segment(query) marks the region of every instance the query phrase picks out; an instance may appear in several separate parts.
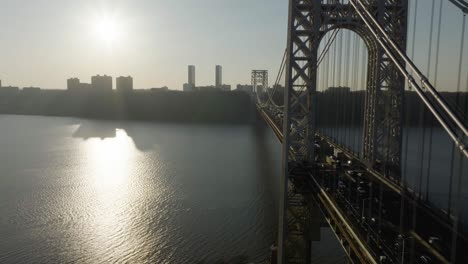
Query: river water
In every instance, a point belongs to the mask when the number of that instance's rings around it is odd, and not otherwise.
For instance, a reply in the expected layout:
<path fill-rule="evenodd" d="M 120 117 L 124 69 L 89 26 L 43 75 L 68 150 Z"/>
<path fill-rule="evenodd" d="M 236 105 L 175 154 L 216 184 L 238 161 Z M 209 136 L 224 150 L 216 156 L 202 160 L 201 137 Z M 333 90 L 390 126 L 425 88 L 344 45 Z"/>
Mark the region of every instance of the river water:
<path fill-rule="evenodd" d="M 248 125 L 229 126 L 162 124 L 138 122 L 98 121 L 70 118 L 18 116 L 0 116 L 0 263 L 235 263 L 260 262 L 268 257 L 269 246 L 276 240 L 278 183 L 281 167 L 281 147 L 270 130 Z M 344 263 L 343 252 L 329 229 L 323 228 L 321 241 L 313 244 L 314 263 Z"/>

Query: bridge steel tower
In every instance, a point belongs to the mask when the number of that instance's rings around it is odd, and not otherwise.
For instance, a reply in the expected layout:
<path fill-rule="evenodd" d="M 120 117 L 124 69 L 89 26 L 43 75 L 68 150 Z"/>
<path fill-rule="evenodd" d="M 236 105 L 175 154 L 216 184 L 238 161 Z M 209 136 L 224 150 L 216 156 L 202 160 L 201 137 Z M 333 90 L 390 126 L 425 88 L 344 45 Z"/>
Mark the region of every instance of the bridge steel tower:
<path fill-rule="evenodd" d="M 285 105 L 283 125 L 283 168 L 278 239 L 279 257 L 280 263 L 310 263 L 313 210 L 316 206 L 313 199 L 314 195 L 298 189 L 294 184 L 304 171 L 303 167 L 313 168 L 315 164 L 316 108 L 316 95 L 317 65 L 319 44 L 326 33 L 337 28 L 347 29 L 355 32 L 364 40 L 369 52 L 363 136 L 363 155 L 369 167 L 380 161 L 382 165 L 381 173 L 399 182 L 401 171 L 402 126 L 404 79 L 385 53 L 350 3 L 336 0 L 289 0 L 288 39 L 287 45 Z M 364 0 L 373 15 L 401 48 L 406 49 L 408 0 Z"/>
<path fill-rule="evenodd" d="M 257 93 L 261 93 L 266 91 L 268 88 L 268 71 L 266 70 L 252 70 L 251 81 L 252 79 L 251 83 L 253 87 L 253 91 Z"/>

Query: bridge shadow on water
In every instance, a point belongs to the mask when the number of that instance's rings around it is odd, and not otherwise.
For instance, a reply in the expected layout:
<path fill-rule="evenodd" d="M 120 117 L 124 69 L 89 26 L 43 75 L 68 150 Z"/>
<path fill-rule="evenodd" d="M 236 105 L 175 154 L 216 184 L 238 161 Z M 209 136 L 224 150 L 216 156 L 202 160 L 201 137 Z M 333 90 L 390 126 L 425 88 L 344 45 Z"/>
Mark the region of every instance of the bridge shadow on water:
<path fill-rule="evenodd" d="M 207 124 L 195 124 L 173 123 L 162 123 L 142 121 L 123 121 L 83 120 L 78 124 L 78 128 L 73 132 L 72 137 L 85 140 L 94 139 L 99 139 L 103 140 L 116 138 L 118 136 L 117 131 L 122 130 L 131 139 L 135 147 L 138 151 L 145 152 L 151 151 L 158 147 L 166 146 L 167 139 L 177 137 L 178 140 L 183 141 L 187 140 L 186 143 L 190 144 L 190 139 L 178 137 L 184 133 L 177 134 L 179 133 L 176 131 L 190 131 L 190 135 L 195 137 L 208 128 L 217 129 L 221 129 L 235 125 L 219 124 L 220 125 Z"/>

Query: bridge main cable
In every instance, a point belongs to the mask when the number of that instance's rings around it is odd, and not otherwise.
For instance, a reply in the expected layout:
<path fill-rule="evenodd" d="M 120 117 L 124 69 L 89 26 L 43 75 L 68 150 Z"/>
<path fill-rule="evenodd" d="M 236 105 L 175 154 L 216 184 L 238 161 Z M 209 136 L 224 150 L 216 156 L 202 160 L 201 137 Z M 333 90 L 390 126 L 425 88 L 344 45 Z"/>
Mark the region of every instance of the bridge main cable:
<path fill-rule="evenodd" d="M 465 135 L 465 137 L 468 136 L 468 130 L 446 104 L 432 85 L 427 79 L 408 57 L 401 50 L 389 36 L 376 20 L 371 15 L 361 0 L 350 0 L 350 2 L 358 14 L 367 26 L 378 42 L 395 64 L 398 69 L 405 77 L 408 81 L 410 86 L 414 86 L 417 93 L 439 122 L 443 127 L 466 158 L 468 158 L 468 149 L 462 140 L 458 138 L 457 134 L 444 119 L 436 108 L 431 103 L 421 87 L 415 82 L 413 78 L 400 63 L 388 46 L 386 46 L 383 40 L 387 41 L 398 54 L 410 67 L 420 79 L 423 86 L 427 88 L 445 112 Z M 375 27 L 377 27 L 383 36 L 379 36 L 375 29 L 368 20 L 367 17 L 371 20 Z"/>
<path fill-rule="evenodd" d="M 427 78 L 398 46 L 382 27 L 369 12 L 366 7 L 361 0 L 350 0 L 351 3 L 365 23 L 366 23 L 372 32 L 371 26 L 365 18 L 359 11 L 357 7 L 354 2 L 356 1 L 361 7 L 371 21 L 374 25 L 381 33 L 385 39 L 397 53 L 408 65 L 411 69 L 417 76 L 420 80 L 423 86 L 426 87 L 431 94 L 436 100 L 444 110 L 452 119 L 457 125 L 461 131 L 463 131 L 464 135 L 468 137 L 468 130 L 455 114 L 452 111 L 447 105 L 443 98 L 439 94 L 432 84 L 431 84 Z M 375 34 L 375 36 L 380 42 L 381 38 Z"/>

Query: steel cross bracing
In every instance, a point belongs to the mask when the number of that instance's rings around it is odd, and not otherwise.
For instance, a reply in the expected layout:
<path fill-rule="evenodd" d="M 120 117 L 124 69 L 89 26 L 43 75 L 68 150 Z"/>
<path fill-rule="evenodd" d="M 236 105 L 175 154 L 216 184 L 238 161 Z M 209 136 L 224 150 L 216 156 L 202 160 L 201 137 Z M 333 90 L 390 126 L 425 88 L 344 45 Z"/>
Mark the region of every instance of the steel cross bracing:
<path fill-rule="evenodd" d="M 297 217 L 296 211 L 307 211 L 298 209 L 291 197 L 295 197 L 297 190 L 289 186 L 298 176 L 297 171 L 304 167 L 314 166 L 315 153 L 314 149 L 316 129 L 315 125 L 316 115 L 316 86 L 319 43 L 326 33 L 337 28 L 344 28 L 354 31 L 364 39 L 369 51 L 367 87 L 367 95 L 365 105 L 364 146 L 364 158 L 370 167 L 377 162 L 382 162 L 383 173 L 387 176 L 398 180 L 400 176 L 401 158 L 402 101 L 404 88 L 404 79 L 374 38 L 351 4 L 343 4 L 336 1 L 302 0 L 290 0 L 289 7 L 288 37 L 286 75 L 286 85 L 283 128 L 284 141 L 283 146 L 283 158 L 284 176 L 282 180 L 283 187 L 280 200 L 279 259 L 284 263 L 308 263 L 310 259 L 311 236 L 306 232 L 300 233 L 292 232 L 293 228 L 301 230 L 311 230 L 306 216 Z M 407 11 L 407 1 L 389 0 L 385 1 L 368 1 L 369 8 L 378 21 L 386 25 L 386 30 L 403 49 L 406 45 Z M 307 207 L 310 200 L 303 196 L 303 206 Z M 303 245 L 299 250 L 296 245 Z"/>

